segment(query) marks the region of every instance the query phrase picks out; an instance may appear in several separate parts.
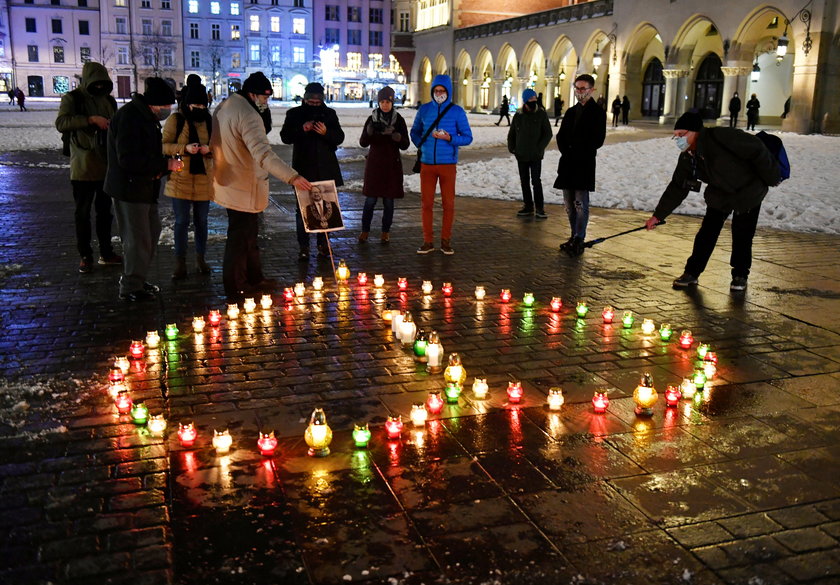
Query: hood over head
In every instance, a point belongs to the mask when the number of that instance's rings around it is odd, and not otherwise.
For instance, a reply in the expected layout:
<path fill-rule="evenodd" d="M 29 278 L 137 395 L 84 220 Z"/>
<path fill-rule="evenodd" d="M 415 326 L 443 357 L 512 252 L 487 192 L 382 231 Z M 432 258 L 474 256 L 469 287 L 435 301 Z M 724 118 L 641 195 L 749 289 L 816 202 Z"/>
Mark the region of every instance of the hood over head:
<path fill-rule="evenodd" d="M 445 88 L 447 92 L 447 100 L 443 103 L 445 104 L 452 100 L 452 81 L 450 75 L 441 74 L 434 77 L 431 84 L 430 95 L 434 101 L 434 95 L 433 91 L 436 86 L 441 86 Z"/>
<path fill-rule="evenodd" d="M 101 63 L 90 61 L 83 64 L 81 83 L 81 87 L 88 92 L 90 86 L 95 83 L 100 84 L 104 83 L 107 87 L 106 95 L 113 90 L 113 83 L 109 76 L 107 69 Z"/>

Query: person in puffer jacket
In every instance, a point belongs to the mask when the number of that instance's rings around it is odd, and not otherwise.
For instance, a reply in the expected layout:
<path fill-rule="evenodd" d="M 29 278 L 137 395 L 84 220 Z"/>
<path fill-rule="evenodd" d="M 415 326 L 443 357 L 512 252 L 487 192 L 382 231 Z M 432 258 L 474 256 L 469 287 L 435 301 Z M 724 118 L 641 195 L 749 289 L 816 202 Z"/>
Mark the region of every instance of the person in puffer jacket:
<path fill-rule="evenodd" d="M 420 160 L 421 164 L 420 179 L 421 184 L 422 218 L 424 241 L 417 254 L 426 254 L 434 251 L 433 236 L 433 209 L 436 186 L 439 180 L 440 185 L 443 213 L 443 220 L 441 234 L 441 251 L 448 256 L 454 254 L 451 244 L 451 237 L 454 215 L 455 181 L 459 147 L 469 145 L 473 139 L 465 111 L 451 101 L 452 91 L 452 81 L 448 75 L 438 75 L 433 79 L 431 94 L 432 100 L 419 108 L 410 133 L 412 141 L 421 151 Z M 440 114 L 443 114 L 439 122 L 434 124 Z M 431 128 L 428 137 L 423 139 Z"/>

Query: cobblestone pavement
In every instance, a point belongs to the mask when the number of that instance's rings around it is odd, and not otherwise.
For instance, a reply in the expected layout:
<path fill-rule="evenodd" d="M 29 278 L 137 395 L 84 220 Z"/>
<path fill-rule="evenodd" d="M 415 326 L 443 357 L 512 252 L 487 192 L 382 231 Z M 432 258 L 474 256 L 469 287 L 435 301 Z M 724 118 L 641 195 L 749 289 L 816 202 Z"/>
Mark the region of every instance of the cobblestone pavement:
<path fill-rule="evenodd" d="M 746 293 L 729 293 L 727 235 L 693 292 L 672 291 L 670 281 L 680 273 L 699 220 L 675 216 L 667 226 L 606 241 L 573 260 L 556 251 L 567 234 L 563 207 L 549 206 L 547 222 L 515 218 L 516 202 L 459 198 L 452 256 L 414 254 L 421 239 L 417 195 L 399 201 L 391 244 L 356 244 L 361 196 L 341 194 L 348 230 L 332 237 L 333 248 L 354 274 L 347 286 L 335 285 L 328 262 L 297 263 L 290 193 L 273 182 L 272 204 L 264 215 L 261 244 L 267 274 L 286 286 L 305 281 L 306 294 L 287 303 L 275 293 L 274 306 L 192 334 L 191 317 L 224 308 L 220 272 L 226 218 L 218 207 L 211 210 L 210 274 L 172 283 L 171 229 L 166 230 L 152 277 L 163 289 L 157 301 L 128 305 L 117 300 L 118 268 L 97 265 L 91 275 L 77 274 L 67 170 L 1 165 L 0 335 L 0 582 L 7 584 L 320 583 L 771 584 L 840 582 L 840 411 L 839 238 L 759 229 L 754 270 Z M 431 374 L 397 343 L 381 315 L 386 303 L 410 311 L 421 329 L 439 332 L 446 354 L 459 352 L 469 376 L 462 396 L 418 430 L 408 428 L 411 405 L 444 388 L 443 374 Z M 178 324 L 179 334 L 133 363 L 127 379 L 131 397 L 170 421 L 161 437 L 118 414 L 108 392 L 109 364 L 151 329 L 162 333 L 168 323 Z M 704 393 L 668 409 L 662 391 L 695 372 L 697 344 L 685 351 L 674 339 L 685 328 L 718 353 L 718 373 Z M 329 457 L 308 457 L 304 433 L 314 407 L 323 407 L 334 435 Z M 647 213 L 595 209 L 589 237 L 603 236 L 641 225 Z M 643 373 L 650 373 L 660 394 L 651 418 L 634 414 L 633 391 Z M 607 304 L 637 316 L 633 328 L 603 324 L 600 309 Z M 643 318 L 671 323 L 676 333 L 670 343 L 640 331 Z M 280 443 L 274 456 L 262 457 L 256 447 L 259 429 L 275 431 Z M 355 424 L 367 422 L 373 434 L 368 449 L 355 449 L 351 434 Z M 234 438 L 230 454 L 218 454 L 210 444 L 214 430 L 224 429 Z M 199 434 L 191 449 L 179 445 L 177 425 L 192 420 Z M 606 414 L 594 414 L 590 400 L 597 389 L 608 389 L 610 404 Z M 407 424 L 397 441 L 386 438 L 384 422 L 399 414 Z M 384 293 L 355 281 L 358 271 L 385 276 Z M 546 410 L 546 394 L 561 386 L 566 400 L 559 412 Z M 491 396 L 478 401 L 470 388 L 475 376 L 487 377 Z M 60 162 L 53 153 L 23 153 L 4 160 Z M 511 404 L 505 390 L 512 379 L 525 389 L 521 404 Z M 584 319 L 575 318 L 578 300 L 593 308 Z M 327 284 L 319 295 L 310 284 L 320 274 Z M 486 300 L 474 300 L 475 285 L 486 286 Z M 433 294 L 421 294 L 421 280 L 432 280 Z M 408 291 L 397 292 L 397 277 L 408 277 Z M 564 302 L 558 313 L 548 307 L 554 295 Z M 501 288 L 511 289 L 511 303 L 498 300 Z M 522 303 L 526 291 L 537 297 L 531 309 Z M 455 287 L 449 299 L 440 291 L 444 281 Z M 165 225 L 171 227 L 171 211 L 162 205 Z"/>

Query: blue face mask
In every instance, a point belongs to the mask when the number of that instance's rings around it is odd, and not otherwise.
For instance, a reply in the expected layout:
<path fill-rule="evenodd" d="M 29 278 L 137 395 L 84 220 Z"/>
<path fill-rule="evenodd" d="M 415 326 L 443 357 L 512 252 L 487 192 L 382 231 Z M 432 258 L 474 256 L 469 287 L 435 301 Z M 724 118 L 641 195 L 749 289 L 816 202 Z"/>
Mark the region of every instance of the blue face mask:
<path fill-rule="evenodd" d="M 683 136 L 675 137 L 675 145 L 682 153 L 688 150 L 690 145 L 687 137 Z"/>

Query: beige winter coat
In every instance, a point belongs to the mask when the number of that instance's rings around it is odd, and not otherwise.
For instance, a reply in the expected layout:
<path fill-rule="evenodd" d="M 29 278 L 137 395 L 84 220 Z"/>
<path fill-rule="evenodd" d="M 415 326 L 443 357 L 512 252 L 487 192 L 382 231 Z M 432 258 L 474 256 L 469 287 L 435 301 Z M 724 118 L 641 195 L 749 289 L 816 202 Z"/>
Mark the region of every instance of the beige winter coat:
<path fill-rule="evenodd" d="M 211 145 L 215 163 L 214 183 L 215 201 L 224 207 L 239 211 L 253 213 L 261 212 L 267 207 L 269 189 L 268 174 L 291 184 L 299 175 L 272 151 L 261 117 L 246 98 L 238 94 L 234 94 L 222 103 L 214 112 Z"/>
<path fill-rule="evenodd" d="M 177 118 L 179 114 L 169 116 L 164 126 L 162 138 L 163 142 L 163 154 L 168 155 L 181 154 L 184 165 L 183 171 L 177 172 L 172 172 L 168 177 L 164 193 L 169 197 L 197 201 L 204 201 L 213 200 L 213 175 L 214 167 L 213 158 L 209 156 L 203 157 L 206 174 L 190 174 L 191 155 L 186 152 L 185 148 L 189 141 L 189 132 L 188 123 L 184 123 L 180 136 L 174 137 L 177 127 Z M 207 126 L 203 121 L 195 125 L 200 144 L 209 144 L 209 139 Z"/>

